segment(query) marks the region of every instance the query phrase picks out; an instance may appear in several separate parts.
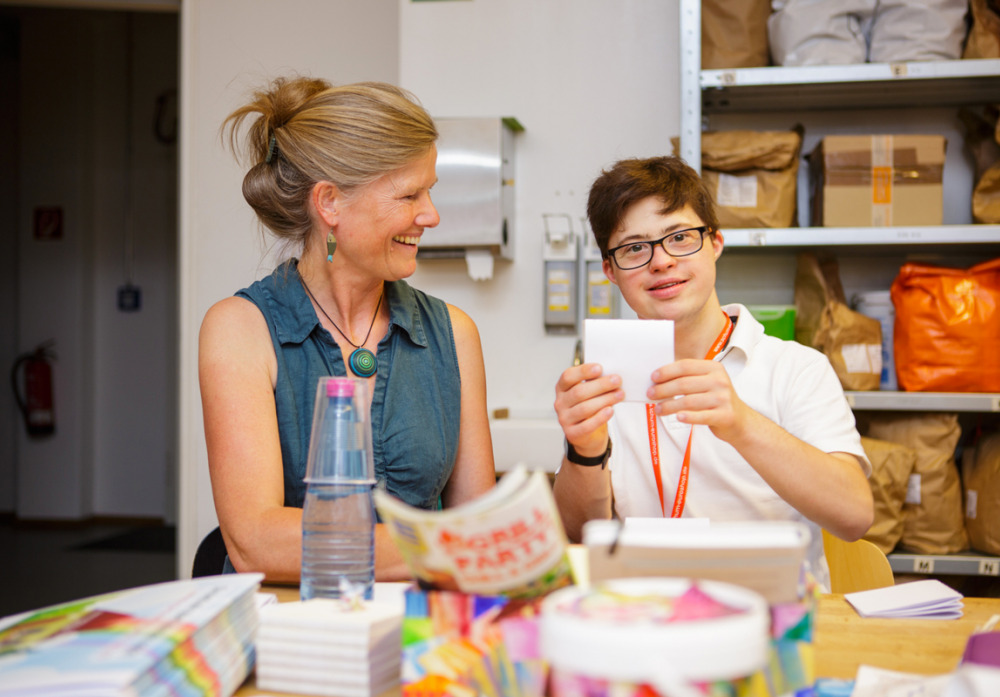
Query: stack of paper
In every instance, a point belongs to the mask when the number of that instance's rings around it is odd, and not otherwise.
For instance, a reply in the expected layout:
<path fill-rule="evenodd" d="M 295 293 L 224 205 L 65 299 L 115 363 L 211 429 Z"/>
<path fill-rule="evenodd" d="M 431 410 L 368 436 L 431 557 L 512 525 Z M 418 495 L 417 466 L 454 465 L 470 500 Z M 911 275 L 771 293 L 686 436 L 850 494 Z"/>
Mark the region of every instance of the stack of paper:
<path fill-rule="evenodd" d="M 253 664 L 253 638 L 258 616 L 255 596 L 262 574 L 234 574 L 164 583 L 102 595 L 23 614 L 0 621 L 0 697 L 65 697 L 96 694 L 108 696 L 231 695 L 245 680 Z"/>
<path fill-rule="evenodd" d="M 353 609 L 338 600 L 314 599 L 303 602 L 273 604 L 262 608 L 257 640 L 257 687 L 263 690 L 340 697 L 369 697 L 380 694 L 399 684 L 401 659 L 401 631 L 403 611 L 400 603 L 373 601 Z"/>
<path fill-rule="evenodd" d="M 862 617 L 914 618 L 933 619 L 951 619 L 960 618 L 963 613 L 963 595 L 936 579 L 929 579 L 861 592 L 847 593 L 844 597 Z"/>
<path fill-rule="evenodd" d="M 589 579 L 591 583 L 612 579 L 642 577 L 683 577 L 720 581 L 743 586 L 760 593 L 771 605 L 799 602 L 803 562 L 810 537 L 809 529 L 800 523 L 780 521 L 712 522 L 705 519 L 655 519 L 627 518 L 624 523 L 610 520 L 591 520 L 583 526 L 583 542 L 588 552 Z"/>

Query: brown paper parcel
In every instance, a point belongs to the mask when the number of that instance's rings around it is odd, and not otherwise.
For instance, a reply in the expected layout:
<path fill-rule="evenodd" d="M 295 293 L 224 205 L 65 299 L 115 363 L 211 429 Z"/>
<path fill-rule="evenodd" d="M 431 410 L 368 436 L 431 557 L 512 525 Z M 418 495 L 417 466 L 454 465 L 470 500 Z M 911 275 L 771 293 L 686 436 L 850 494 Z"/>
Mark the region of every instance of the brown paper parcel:
<path fill-rule="evenodd" d="M 821 261 L 813 253 L 799 254 L 794 291 L 796 312 L 795 335 L 798 342 L 817 349 L 826 355 L 841 382 L 842 387 L 847 390 L 879 390 L 881 374 L 881 325 L 879 321 L 856 312 L 847 305 L 840 281 L 837 263 L 830 257 Z"/>
<path fill-rule="evenodd" d="M 903 508 L 904 527 L 899 546 L 905 550 L 921 554 L 949 554 L 959 552 L 969 548 L 963 512 L 961 486 L 954 455 L 961 433 L 956 414 L 944 413 L 909 414 L 895 413 L 873 414 L 869 412 L 858 417 L 859 429 L 866 436 L 901 444 L 913 449 L 917 453 L 913 471 L 909 480 L 906 501 Z"/>
<path fill-rule="evenodd" d="M 767 66 L 769 62 L 769 44 L 767 30 L 767 21 L 771 11 L 771 0 L 702 0 L 701 69 L 718 69 Z"/>
<path fill-rule="evenodd" d="M 861 439 L 862 445 L 872 465 L 872 473 L 869 480 L 874 502 L 874 522 L 863 538 L 878 546 L 886 554 L 892 552 L 902 537 L 904 526 L 903 510 L 907 492 L 908 481 L 913 471 L 917 455 L 916 451 L 900 444 L 863 436 Z"/>
<path fill-rule="evenodd" d="M 716 201 L 719 220 L 722 228 L 790 227 L 796 225 L 796 184 L 802 137 L 799 131 L 740 131 L 706 132 L 702 134 L 702 177 Z M 674 154 L 679 153 L 679 139 L 673 137 Z"/>
<path fill-rule="evenodd" d="M 1000 555 L 1000 432 L 993 432 L 979 439 L 977 443 L 964 449 L 962 460 L 962 477 L 965 490 L 965 525 L 971 547 L 978 551 L 990 554 Z"/>
<path fill-rule="evenodd" d="M 970 11 L 972 22 L 966 42 L 962 57 L 964 59 L 989 58 L 1000 58 L 1000 16 L 993 8 L 997 4 L 988 0 L 970 0 Z"/>

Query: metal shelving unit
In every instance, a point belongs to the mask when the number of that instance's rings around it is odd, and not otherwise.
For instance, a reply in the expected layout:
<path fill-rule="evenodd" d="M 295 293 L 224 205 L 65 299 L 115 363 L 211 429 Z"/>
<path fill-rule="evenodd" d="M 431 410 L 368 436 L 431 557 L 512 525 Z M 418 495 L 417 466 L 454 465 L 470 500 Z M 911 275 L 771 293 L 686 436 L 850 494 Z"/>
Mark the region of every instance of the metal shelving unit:
<path fill-rule="evenodd" d="M 825 110 L 852 110 L 899 107 L 941 107 L 1000 103 L 1000 59 L 991 59 L 831 66 L 746 68 L 723 70 L 701 70 L 701 0 L 680 0 L 680 154 L 693 168 L 701 170 L 701 132 L 708 127 L 708 116 L 713 114 Z M 826 248 L 864 247 L 866 253 L 889 254 L 914 251 L 1000 254 L 1000 225 L 947 225 L 919 227 L 843 228 L 725 229 L 726 249 L 745 255 L 762 253 L 762 247 L 782 252 Z M 1000 393 L 846 392 L 847 399 L 854 410 L 939 411 L 974 413 L 1000 413 Z M 889 561 L 895 573 L 1000 576 L 1000 557 L 974 553 L 954 555 L 889 554 Z"/>
<path fill-rule="evenodd" d="M 927 574 L 985 576 L 1000 576 L 1000 557 L 988 555 L 968 554 L 942 555 L 930 555 L 899 553 L 894 552 L 887 555 L 892 569 L 894 573 L 911 574 Z"/>
<path fill-rule="evenodd" d="M 849 246 L 882 247 L 911 247 L 916 245 L 945 246 L 953 248 L 957 245 L 1000 245 L 1000 225 L 946 225 L 940 226 L 786 228 L 725 229 L 726 249 L 740 248 L 779 247 L 804 248 Z"/>
<path fill-rule="evenodd" d="M 1000 393 L 937 393 L 874 391 L 849 391 L 844 393 L 853 410 L 920 411 L 965 412 L 975 413 L 1000 413 Z"/>
<path fill-rule="evenodd" d="M 701 108 L 706 114 L 728 111 L 774 111 L 786 109 L 845 109 L 920 106 L 952 106 L 968 104 L 972 94 L 979 103 L 1000 102 L 1000 59 L 976 59 L 972 60 L 836 66 L 776 67 L 700 71 Z"/>

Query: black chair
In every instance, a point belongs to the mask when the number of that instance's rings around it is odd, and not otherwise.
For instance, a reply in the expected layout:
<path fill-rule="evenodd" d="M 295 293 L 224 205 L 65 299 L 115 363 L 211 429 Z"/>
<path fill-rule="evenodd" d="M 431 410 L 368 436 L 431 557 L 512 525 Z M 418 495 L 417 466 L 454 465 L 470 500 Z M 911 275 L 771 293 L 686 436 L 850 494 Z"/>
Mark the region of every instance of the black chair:
<path fill-rule="evenodd" d="M 193 562 L 192 577 L 199 577 L 222 574 L 225 560 L 227 556 L 227 551 L 220 527 L 216 528 L 206 535 L 198 546 Z"/>

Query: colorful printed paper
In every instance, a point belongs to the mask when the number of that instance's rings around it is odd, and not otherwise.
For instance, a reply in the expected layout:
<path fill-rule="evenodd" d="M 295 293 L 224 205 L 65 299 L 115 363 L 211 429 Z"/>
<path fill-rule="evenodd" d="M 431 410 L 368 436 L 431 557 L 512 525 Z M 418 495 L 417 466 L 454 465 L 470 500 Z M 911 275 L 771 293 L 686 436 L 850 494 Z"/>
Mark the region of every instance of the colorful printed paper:
<path fill-rule="evenodd" d="M 427 591 L 412 589 L 406 593 L 406 610 L 403 622 L 402 697 L 542 697 L 545 692 L 547 669 L 538 649 L 537 602 L 512 600 L 504 596 L 484 596 L 448 591 Z"/>
<path fill-rule="evenodd" d="M 35 611 L 4 622 L 0 634 L 0 697 L 21 697 L 28 694 L 38 697 L 70 697 L 84 694 L 121 695 L 174 695 L 200 697 L 232 694 L 247 677 L 254 662 L 253 634 L 258 623 L 255 593 L 263 576 L 259 574 L 235 574 L 151 585 L 98 596 Z"/>

